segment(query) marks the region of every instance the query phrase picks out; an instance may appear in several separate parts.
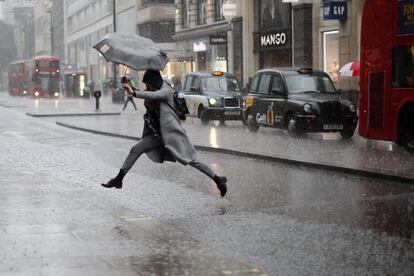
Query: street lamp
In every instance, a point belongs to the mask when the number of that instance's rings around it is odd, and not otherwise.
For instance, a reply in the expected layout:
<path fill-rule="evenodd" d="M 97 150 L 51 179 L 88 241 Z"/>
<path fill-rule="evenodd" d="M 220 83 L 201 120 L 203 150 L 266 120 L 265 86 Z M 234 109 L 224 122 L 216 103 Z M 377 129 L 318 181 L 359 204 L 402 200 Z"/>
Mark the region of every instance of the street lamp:
<path fill-rule="evenodd" d="M 50 37 L 51 43 L 50 41 L 51 51 L 51 56 L 55 55 L 54 54 L 53 47 L 54 49 L 53 40 L 53 27 L 52 23 L 53 18 L 53 14 L 52 10 L 47 10 L 49 11 L 45 11 L 50 14 Z"/>
<path fill-rule="evenodd" d="M 116 31 L 116 0 L 113 0 L 113 28 L 114 34 Z M 114 79 L 114 88 L 116 94 L 117 84 L 117 68 L 116 63 L 113 63 Z"/>

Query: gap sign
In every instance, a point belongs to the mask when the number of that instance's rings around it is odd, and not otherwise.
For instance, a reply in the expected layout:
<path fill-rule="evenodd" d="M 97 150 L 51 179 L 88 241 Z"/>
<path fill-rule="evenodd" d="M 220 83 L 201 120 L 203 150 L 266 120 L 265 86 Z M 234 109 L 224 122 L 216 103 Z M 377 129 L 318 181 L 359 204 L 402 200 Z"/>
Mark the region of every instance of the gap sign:
<path fill-rule="evenodd" d="M 347 1 L 325 1 L 323 5 L 323 16 L 324 20 L 338 20 L 342 21 L 347 20 L 348 5 Z"/>

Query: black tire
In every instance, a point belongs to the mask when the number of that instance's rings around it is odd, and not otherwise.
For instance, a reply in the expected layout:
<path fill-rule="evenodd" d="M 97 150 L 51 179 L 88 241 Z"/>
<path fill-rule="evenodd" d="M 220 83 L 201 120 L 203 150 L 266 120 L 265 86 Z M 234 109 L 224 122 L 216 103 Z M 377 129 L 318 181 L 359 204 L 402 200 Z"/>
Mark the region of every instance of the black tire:
<path fill-rule="evenodd" d="M 414 107 L 408 107 L 403 113 L 400 121 L 399 128 L 399 137 L 400 143 L 408 152 L 413 153 L 414 153 Z"/>
<path fill-rule="evenodd" d="M 259 126 L 255 120 L 253 116 L 254 115 L 248 114 L 246 120 L 246 125 L 247 127 L 250 132 L 257 132 L 259 128 Z"/>
<path fill-rule="evenodd" d="M 341 131 L 340 132 L 341 137 L 345 139 L 351 139 L 354 134 L 355 130 L 355 127 L 347 127 L 345 128 Z"/>
<path fill-rule="evenodd" d="M 209 120 L 207 116 L 207 112 L 205 110 L 203 106 L 200 106 L 198 109 L 198 116 L 200 119 L 202 125 L 207 125 L 209 124 Z"/>

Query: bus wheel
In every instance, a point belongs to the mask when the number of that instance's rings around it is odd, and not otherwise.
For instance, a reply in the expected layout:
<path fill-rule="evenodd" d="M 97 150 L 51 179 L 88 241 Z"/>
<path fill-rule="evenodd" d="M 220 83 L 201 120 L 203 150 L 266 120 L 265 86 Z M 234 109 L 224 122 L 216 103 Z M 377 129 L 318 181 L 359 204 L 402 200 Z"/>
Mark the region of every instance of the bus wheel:
<path fill-rule="evenodd" d="M 400 127 L 400 137 L 401 145 L 409 152 L 414 153 L 414 107 L 409 107 L 404 111 L 401 122 Z"/>
<path fill-rule="evenodd" d="M 254 115 L 248 114 L 247 116 L 246 123 L 247 127 L 250 132 L 257 132 L 259 128 L 259 126 L 255 120 L 253 116 Z"/>

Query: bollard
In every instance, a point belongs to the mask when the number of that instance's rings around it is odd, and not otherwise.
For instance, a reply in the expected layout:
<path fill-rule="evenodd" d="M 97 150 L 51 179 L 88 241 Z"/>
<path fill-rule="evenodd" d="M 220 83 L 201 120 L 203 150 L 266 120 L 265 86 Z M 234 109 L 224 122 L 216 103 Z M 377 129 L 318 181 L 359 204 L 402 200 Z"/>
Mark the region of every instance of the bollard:
<path fill-rule="evenodd" d="M 97 90 L 99 91 L 94 91 L 93 94 L 96 100 L 96 107 L 95 111 L 100 111 L 99 103 L 99 99 L 101 96 L 101 91 Z"/>

